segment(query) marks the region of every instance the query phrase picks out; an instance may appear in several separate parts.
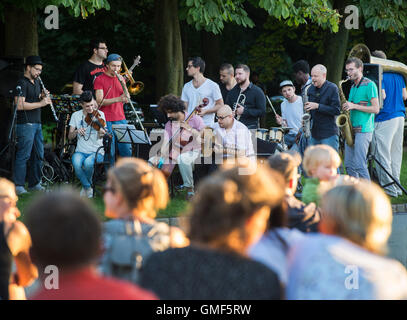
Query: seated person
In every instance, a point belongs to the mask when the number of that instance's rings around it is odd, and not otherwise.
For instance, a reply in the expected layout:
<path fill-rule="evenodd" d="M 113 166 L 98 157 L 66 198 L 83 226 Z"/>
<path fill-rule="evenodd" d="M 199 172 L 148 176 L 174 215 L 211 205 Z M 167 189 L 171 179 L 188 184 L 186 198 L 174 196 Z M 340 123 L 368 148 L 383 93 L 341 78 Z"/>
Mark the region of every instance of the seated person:
<path fill-rule="evenodd" d="M 285 179 L 285 198 L 287 206 L 287 219 L 288 217 L 287 226 L 290 228 L 296 228 L 303 232 L 318 232 L 318 224 L 320 220 L 320 212 L 314 203 L 305 204 L 294 196 L 296 190 L 299 177 L 298 168 L 301 162 L 301 156 L 297 153 L 290 154 L 292 153 L 283 152 L 272 156 L 268 159 L 268 163 L 271 168 L 281 173 Z"/>
<path fill-rule="evenodd" d="M 103 146 L 103 141 L 102 137 L 107 132 L 102 128 L 98 131 L 90 125 L 86 123 L 85 119 L 88 113 L 91 114 L 97 107 L 91 91 L 85 91 L 81 94 L 80 98 L 82 109 L 73 113 L 69 124 L 70 126 L 68 137 L 69 140 L 73 140 L 76 136 L 77 140 L 77 145 L 74 153 L 72 157 L 72 163 L 77 177 L 80 181 L 82 185 L 81 196 L 93 197 L 92 179 L 97 148 Z M 104 156 L 104 151 L 103 148 L 98 152 L 98 157 L 97 162 L 103 162 Z M 105 117 L 103 112 L 99 110 L 98 112 L 101 118 L 105 121 Z"/>
<path fill-rule="evenodd" d="M 318 205 L 322 194 L 329 189 L 334 186 L 334 184 L 338 182 L 338 168 L 341 162 L 339 155 L 331 146 L 321 144 L 308 147 L 304 152 L 303 167 L 306 173 L 310 178 L 306 178 L 302 196 L 302 201 L 307 204 L 313 202 Z"/>
<path fill-rule="evenodd" d="M 244 124 L 234 118 L 232 109 L 227 105 L 223 105 L 217 112 L 218 121 L 214 126 L 214 130 L 215 144 L 214 148 L 215 154 L 215 165 L 222 163 L 225 158 L 245 157 L 254 158 L 255 154 L 253 147 L 252 138 L 249 130 Z"/>
<path fill-rule="evenodd" d="M 187 199 L 189 200 L 194 194 L 194 189 L 193 170 L 195 161 L 200 157 L 201 149 L 200 139 L 201 133 L 205 126 L 202 118 L 194 114 L 186 121 L 188 116 L 184 102 L 173 94 L 162 97 L 158 103 L 158 107 L 166 114 L 169 120 L 165 126 L 164 140 L 161 146 L 160 156 L 154 155 L 149 161 L 163 170 L 165 174 L 170 175 L 175 164 L 178 164 L 183 181 L 184 186 L 187 190 Z M 162 160 L 165 163 L 161 167 Z"/>

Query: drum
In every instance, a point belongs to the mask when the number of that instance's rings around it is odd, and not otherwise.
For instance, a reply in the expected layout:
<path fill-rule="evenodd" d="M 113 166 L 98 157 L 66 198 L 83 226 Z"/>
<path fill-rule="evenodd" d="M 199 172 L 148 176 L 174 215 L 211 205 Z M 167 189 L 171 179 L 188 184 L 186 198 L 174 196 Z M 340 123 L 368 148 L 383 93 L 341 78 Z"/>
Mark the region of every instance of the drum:
<path fill-rule="evenodd" d="M 282 143 L 283 139 L 283 131 L 281 127 L 272 127 L 274 128 L 270 128 L 269 133 L 269 141 L 271 142 L 278 143 Z"/>
<path fill-rule="evenodd" d="M 260 129 L 256 129 L 256 138 L 266 141 L 268 141 L 269 135 L 269 130 L 267 129 L 258 128 Z"/>

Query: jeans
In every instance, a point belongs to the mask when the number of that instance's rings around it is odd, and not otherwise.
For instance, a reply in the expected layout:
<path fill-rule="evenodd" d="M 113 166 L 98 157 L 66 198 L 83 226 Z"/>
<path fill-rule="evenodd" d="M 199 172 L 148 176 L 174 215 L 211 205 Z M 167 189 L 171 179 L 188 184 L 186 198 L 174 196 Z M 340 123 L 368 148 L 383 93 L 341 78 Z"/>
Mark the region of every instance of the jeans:
<path fill-rule="evenodd" d="M 295 133 L 289 133 L 284 136 L 284 141 L 285 143 L 290 150 L 295 144 L 296 146 L 295 141 L 297 134 Z"/>
<path fill-rule="evenodd" d="M 369 172 L 367 166 L 367 155 L 370 143 L 372 139 L 373 132 L 368 132 L 366 133 L 356 133 L 355 136 L 354 147 L 349 147 L 345 142 L 345 157 L 344 162 L 346 170 L 348 175 L 358 178 L 362 178 L 370 180 Z"/>
<path fill-rule="evenodd" d="M 96 153 L 92 153 L 88 154 L 80 152 L 75 152 L 72 157 L 72 163 L 75 170 L 75 174 L 80 181 L 84 189 L 89 189 L 92 184 L 92 178 L 94 170 L 94 166 Z M 98 154 L 97 162 L 103 162 L 103 155 L 99 153 Z"/>
<path fill-rule="evenodd" d="M 118 146 L 118 151 L 120 156 L 123 157 L 131 157 L 132 153 L 132 148 L 131 144 L 124 143 L 117 143 L 117 139 L 116 135 L 112 129 L 112 125 L 117 124 L 127 124 L 127 120 L 121 120 L 117 121 L 106 121 L 108 132 L 112 134 L 112 138 L 110 154 L 110 165 L 113 166 L 115 162 L 115 154 L 116 142 Z M 107 161 L 109 156 L 108 154 L 105 154 L 105 161 Z"/>
<path fill-rule="evenodd" d="M 26 175 L 27 175 L 28 185 L 30 189 L 40 183 L 42 176 L 42 165 L 44 156 L 44 152 L 42 131 L 42 127 L 40 123 L 28 123 L 26 124 L 16 124 L 16 131 L 17 140 L 16 151 L 16 155 L 14 173 L 14 182 L 16 186 L 25 186 Z M 27 164 L 29 168 L 27 171 Z"/>
<path fill-rule="evenodd" d="M 333 136 L 319 140 L 312 137 L 310 139 L 310 145 L 311 145 L 323 144 L 328 145 L 335 149 L 334 150 L 338 152 L 339 148 L 339 136 L 337 135 L 333 135 Z"/>

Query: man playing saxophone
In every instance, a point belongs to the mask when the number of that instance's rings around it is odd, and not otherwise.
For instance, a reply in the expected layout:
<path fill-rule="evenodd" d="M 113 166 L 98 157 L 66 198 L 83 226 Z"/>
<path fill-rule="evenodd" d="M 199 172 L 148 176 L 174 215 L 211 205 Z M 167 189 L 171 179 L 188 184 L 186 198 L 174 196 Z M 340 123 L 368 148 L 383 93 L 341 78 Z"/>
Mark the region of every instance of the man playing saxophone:
<path fill-rule="evenodd" d="M 372 139 L 374 128 L 374 114 L 378 113 L 380 109 L 378 99 L 378 93 L 376 84 L 369 79 L 363 76 L 363 63 L 359 58 L 351 57 L 345 62 L 347 75 L 353 83 L 350 91 L 348 100 L 342 106 L 343 110 L 350 111 L 350 118 L 355 138 L 353 147 L 345 143 L 345 157 L 344 162 L 348 175 L 356 177 L 370 180 L 370 176 L 368 171 L 366 158 L 369 146 Z"/>

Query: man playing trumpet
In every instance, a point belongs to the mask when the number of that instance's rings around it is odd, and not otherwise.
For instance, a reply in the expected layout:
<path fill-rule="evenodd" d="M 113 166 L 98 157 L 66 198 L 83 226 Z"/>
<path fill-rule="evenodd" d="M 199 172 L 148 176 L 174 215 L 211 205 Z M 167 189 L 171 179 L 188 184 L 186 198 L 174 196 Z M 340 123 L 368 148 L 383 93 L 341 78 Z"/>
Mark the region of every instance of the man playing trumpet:
<path fill-rule="evenodd" d="M 96 100 L 101 110 L 105 115 L 108 132 L 112 134 L 113 139 L 111 144 L 110 161 L 111 165 L 113 165 L 115 161 L 115 145 L 117 138 L 112 129 L 112 125 L 117 124 L 127 124 L 124 112 L 123 104 L 129 102 L 129 97 L 126 92 L 123 91 L 123 88 L 118 78 L 120 76 L 122 83 L 126 83 L 124 79 L 120 74 L 116 77 L 116 73 L 120 72 L 122 63 L 122 59 L 120 55 L 116 54 L 111 54 L 107 57 L 106 64 L 106 71 L 95 79 L 94 85 Z M 123 143 L 118 143 L 118 150 L 120 157 L 130 157 L 132 154 L 131 144 Z"/>

